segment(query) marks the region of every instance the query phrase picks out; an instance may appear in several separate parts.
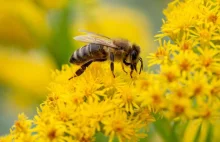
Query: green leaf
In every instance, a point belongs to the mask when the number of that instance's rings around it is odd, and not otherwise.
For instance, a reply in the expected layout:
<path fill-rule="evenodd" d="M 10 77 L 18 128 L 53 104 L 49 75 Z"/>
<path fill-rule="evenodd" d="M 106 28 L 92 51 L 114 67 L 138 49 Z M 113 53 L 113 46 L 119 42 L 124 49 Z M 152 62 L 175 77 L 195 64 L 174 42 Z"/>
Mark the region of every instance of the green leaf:
<path fill-rule="evenodd" d="M 170 142 L 174 141 L 174 140 L 171 133 L 171 128 L 170 121 L 166 120 L 168 119 L 162 118 L 164 119 L 159 119 L 154 122 L 154 126 L 159 135 L 160 135 L 165 142 Z"/>
<path fill-rule="evenodd" d="M 206 142 L 211 142 L 212 141 L 213 133 L 213 126 L 210 122 L 209 125 L 207 133 Z"/>
<path fill-rule="evenodd" d="M 200 135 L 201 131 L 202 124 L 201 122 L 197 130 L 197 131 L 194 141 L 195 142 L 199 142 Z"/>
<path fill-rule="evenodd" d="M 108 137 L 107 137 L 101 132 L 97 132 L 95 135 L 95 141 L 98 142 L 107 142 L 108 141 Z"/>
<path fill-rule="evenodd" d="M 48 44 L 49 48 L 49 51 L 56 61 L 60 68 L 62 64 L 66 64 L 69 63 L 69 59 L 73 51 L 72 38 L 72 36 L 70 30 L 71 25 L 73 20 L 72 19 L 71 15 L 72 3 L 74 1 L 69 1 L 69 4 L 65 7 L 59 11 L 56 11 L 54 12 L 50 15 L 50 19 L 52 23 L 51 26 L 52 32 L 52 36 Z"/>
<path fill-rule="evenodd" d="M 149 142 L 149 140 L 150 142 L 149 137 L 145 137 L 147 138 L 143 138 L 138 141 L 140 142 Z"/>
<path fill-rule="evenodd" d="M 178 140 L 177 133 L 178 129 L 179 121 L 174 121 L 173 126 L 172 124 L 171 131 L 172 139 L 176 141 Z"/>
<path fill-rule="evenodd" d="M 183 138 L 185 131 L 189 123 L 189 121 L 185 122 L 187 123 L 183 123 L 179 124 L 182 126 L 179 126 L 178 133 L 179 133 L 178 138 Z"/>

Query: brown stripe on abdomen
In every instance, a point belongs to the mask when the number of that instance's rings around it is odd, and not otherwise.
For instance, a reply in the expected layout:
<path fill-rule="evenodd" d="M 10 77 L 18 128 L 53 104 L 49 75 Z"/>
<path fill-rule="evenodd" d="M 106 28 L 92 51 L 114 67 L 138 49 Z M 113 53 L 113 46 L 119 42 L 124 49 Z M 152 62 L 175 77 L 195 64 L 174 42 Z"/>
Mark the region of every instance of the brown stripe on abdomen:
<path fill-rule="evenodd" d="M 80 64 L 90 61 L 90 60 L 102 58 L 107 55 L 105 51 L 103 50 L 103 46 L 101 45 L 96 44 L 92 43 L 91 43 L 87 45 L 86 45 L 81 48 L 76 50 L 73 54 L 70 59 L 70 63 L 76 64 Z"/>

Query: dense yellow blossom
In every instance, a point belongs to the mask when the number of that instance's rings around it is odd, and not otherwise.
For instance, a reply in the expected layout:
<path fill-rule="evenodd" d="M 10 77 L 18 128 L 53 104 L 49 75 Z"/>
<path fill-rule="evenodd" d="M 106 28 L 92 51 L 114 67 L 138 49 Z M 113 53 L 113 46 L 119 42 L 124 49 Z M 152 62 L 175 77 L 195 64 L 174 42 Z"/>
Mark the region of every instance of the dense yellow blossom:
<path fill-rule="evenodd" d="M 220 80 L 216 71 L 219 71 L 220 66 L 220 62 L 218 45 L 219 39 L 215 37 L 219 36 L 219 29 L 220 25 L 216 23 L 219 19 L 219 15 L 216 9 L 219 9 L 219 4 L 214 1 L 207 1 L 199 0 L 193 1 L 189 0 L 183 1 L 176 0 L 167 6 L 169 7 L 164 11 L 166 18 L 162 27 L 162 33 L 156 36 L 160 41 L 167 36 L 171 39 L 160 44 L 160 51 L 157 51 L 157 54 L 149 56 L 149 66 L 159 64 L 161 69 L 159 76 L 165 76 L 167 83 L 164 84 L 167 91 L 165 96 L 170 100 L 168 104 L 172 107 L 165 110 L 166 116 L 171 116 L 175 117 L 179 116 L 183 113 L 189 118 L 191 119 L 200 117 L 204 119 L 207 117 L 210 118 L 220 118 L 220 113 L 212 107 L 213 105 L 219 109 L 219 99 L 212 99 L 215 95 L 219 96 L 219 87 L 216 86 Z M 182 100 L 178 102 L 178 106 L 175 107 L 175 103 L 180 96 Z M 170 62 L 161 62 L 164 57 L 168 58 Z M 208 105 L 209 111 L 203 107 Z M 215 116 L 212 117 L 211 112 L 215 112 Z M 190 113 L 185 113 L 188 109 Z M 161 83 L 164 82 L 161 77 Z M 162 48 L 164 52 L 160 52 Z M 172 82 L 172 85 L 169 83 Z"/>
<path fill-rule="evenodd" d="M 164 43 L 162 43 L 161 40 L 159 44 L 161 45 L 156 49 L 158 50 L 154 53 L 150 53 L 150 54 L 147 58 L 149 59 L 148 64 L 148 66 L 151 66 L 157 64 L 165 64 L 169 63 L 171 59 L 170 58 L 169 53 L 170 55 L 169 51 L 170 52 L 168 48 L 169 46 L 170 48 L 171 44 L 172 43 L 164 41 Z"/>
<path fill-rule="evenodd" d="M 126 140 L 135 141 L 133 140 L 137 141 L 137 138 L 141 138 L 145 137 L 145 134 L 143 132 L 142 134 L 139 132 L 138 131 L 146 125 L 140 120 L 135 117 L 131 116 L 133 115 L 129 116 L 125 112 L 117 110 L 105 120 L 103 120 L 103 121 L 105 134 L 106 135 L 110 137 L 109 141 L 112 141 L 115 135 L 116 136 L 117 136 L 119 141 L 122 142 Z"/>
<path fill-rule="evenodd" d="M 193 1 L 189 0 L 182 1 L 176 0 L 169 4 L 168 8 L 164 12 L 166 18 L 161 29 L 163 31 L 155 37 L 160 41 L 160 47 L 156 53 L 149 56 L 149 66 L 156 65 L 156 64 L 160 65 L 161 70 L 158 76 L 164 76 L 168 79 L 166 80 L 160 77 L 160 81 L 166 91 L 164 96 L 168 102 L 167 107 L 163 109 L 164 116 L 171 120 L 188 120 L 190 124 L 189 123 L 185 132 L 184 141 L 193 141 L 199 137 L 195 135 L 200 135 L 199 140 L 201 141 L 205 141 L 209 134 L 202 135 L 211 131 L 211 127 L 219 123 L 220 116 L 219 93 L 220 95 L 219 84 L 220 58 L 219 41 L 220 43 L 219 32 L 219 3 L 215 1 L 197 0 Z M 170 39 L 167 41 L 161 42 L 167 37 Z M 204 128 L 208 124 L 210 128 Z M 191 125 L 195 120 L 196 124 Z"/>
<path fill-rule="evenodd" d="M 49 86 L 50 93 L 49 93 L 46 101 L 40 105 L 37 111 L 38 112 L 33 121 L 27 120 L 25 122 L 26 117 L 19 116 L 19 121 L 15 122 L 15 126 L 13 126 L 11 134 L 13 140 L 18 140 L 22 139 L 21 134 L 25 134 L 30 135 L 30 139 L 37 141 L 65 141 L 66 139 L 80 141 L 94 141 L 95 137 L 96 131 L 101 132 L 107 136 L 109 136 L 109 142 L 116 138 L 120 141 L 130 140 L 135 141 L 146 136 L 146 132 L 139 130 L 147 128 L 148 124 L 154 120 L 153 116 L 150 114 L 150 110 L 146 108 L 140 108 L 141 104 L 137 99 L 142 93 L 144 96 L 144 92 L 138 93 L 140 86 L 135 83 L 139 77 L 142 78 L 146 74 L 140 75 L 134 74 L 134 81 L 118 67 L 121 65 L 116 63 L 117 68 L 115 71 L 116 75 L 115 79 L 108 74 L 111 74 L 108 63 L 93 63 L 87 71 L 81 76 L 68 80 L 77 68 L 75 67 L 63 66 L 62 71 L 55 71 L 53 74 L 53 81 Z M 108 80 L 115 80 L 112 82 Z"/>

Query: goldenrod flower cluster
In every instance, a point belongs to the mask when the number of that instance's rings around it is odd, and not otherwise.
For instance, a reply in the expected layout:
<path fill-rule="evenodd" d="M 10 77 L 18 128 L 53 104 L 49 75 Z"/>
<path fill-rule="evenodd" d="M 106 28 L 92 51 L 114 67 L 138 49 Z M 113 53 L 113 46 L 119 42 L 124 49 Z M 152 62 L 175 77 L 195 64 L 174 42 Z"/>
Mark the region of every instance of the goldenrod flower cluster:
<path fill-rule="evenodd" d="M 163 20 L 162 33 L 156 36 L 160 42 L 160 46 L 157 51 L 149 56 L 149 65 L 160 64 L 160 72 L 158 76 L 163 90 L 160 89 L 161 96 L 160 99 L 166 99 L 166 103 L 165 107 L 161 107 L 162 111 L 167 117 L 172 118 L 180 117 L 186 119 L 193 119 L 200 118 L 211 121 L 220 118 L 220 103 L 219 99 L 220 95 L 220 49 L 219 42 L 220 44 L 220 21 L 219 17 L 220 3 L 217 1 L 195 0 L 186 0 L 184 2 L 177 0 L 172 2 L 164 12 L 166 16 L 166 20 Z M 163 40 L 166 36 L 170 40 Z"/>
<path fill-rule="evenodd" d="M 136 141 L 140 138 L 146 137 L 147 125 L 154 120 L 150 113 L 150 109 L 147 107 L 142 107 L 141 102 L 138 98 L 142 97 L 143 98 L 146 94 L 143 88 L 145 89 L 148 76 L 145 72 L 141 75 L 136 75 L 133 80 L 128 75 L 121 71 L 120 64 L 116 64 L 116 78 L 113 78 L 108 63 L 95 63 L 86 70 L 84 74 L 71 80 L 68 80 L 77 68 L 67 66 L 63 66 L 62 71 L 54 71 L 53 76 L 54 80 L 49 86 L 50 93 L 49 93 L 45 102 L 41 104 L 39 108 L 37 109 L 38 115 L 35 116 L 33 120 L 28 120 L 24 114 L 20 114 L 18 119 L 15 123 L 11 130 L 11 134 L 7 138 L 9 137 L 17 141 L 74 141 L 86 142 L 95 140 L 95 135 L 99 132 L 103 133 L 105 136 L 109 136 L 109 141 L 113 141 L 116 137 L 120 141 L 130 140 L 131 141 Z"/>
<path fill-rule="evenodd" d="M 72 67 L 65 65 L 61 71 L 56 70 L 53 74 L 53 80 L 49 87 L 49 93 L 46 100 L 40 106 L 37 110 L 38 114 L 30 121 L 24 114 L 20 114 L 18 119 L 13 126 L 9 135 L 2 138 L 1 141 L 69 141 L 84 142 L 95 141 L 98 133 L 107 136 L 110 142 L 117 138 L 120 141 L 137 141 L 142 138 L 146 137 L 147 125 L 155 120 L 152 114 L 157 113 L 164 118 L 172 121 L 175 120 L 185 121 L 192 120 L 199 120 L 214 123 L 220 118 L 220 54 L 219 50 L 220 36 L 220 23 L 219 18 L 220 5 L 219 1 L 195 0 L 187 0 L 183 1 L 175 0 L 168 7 L 164 12 L 166 16 L 162 28 L 162 33 L 156 36 L 159 41 L 160 45 L 156 52 L 149 55 L 149 66 L 157 65 L 161 68 L 155 73 L 148 73 L 144 72 L 141 74 L 134 73 L 133 78 L 123 72 L 121 68 L 120 64 L 115 64 L 115 78 L 113 78 L 109 67 L 109 63 L 93 63 L 81 76 L 68 80 L 77 69 L 74 65 Z"/>

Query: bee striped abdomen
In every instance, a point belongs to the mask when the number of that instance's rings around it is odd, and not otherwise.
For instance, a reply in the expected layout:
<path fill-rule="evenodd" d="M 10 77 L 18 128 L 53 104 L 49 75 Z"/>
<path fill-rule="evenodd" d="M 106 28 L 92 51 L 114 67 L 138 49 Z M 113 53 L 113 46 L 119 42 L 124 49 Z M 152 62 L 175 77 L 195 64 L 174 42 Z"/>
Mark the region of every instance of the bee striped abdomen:
<path fill-rule="evenodd" d="M 76 50 L 73 54 L 70 59 L 70 63 L 77 64 L 81 64 L 87 62 L 91 60 L 100 58 L 101 55 L 101 57 L 105 56 L 105 51 L 103 50 L 103 46 L 98 44 L 91 43 L 89 44 L 84 46 Z"/>

